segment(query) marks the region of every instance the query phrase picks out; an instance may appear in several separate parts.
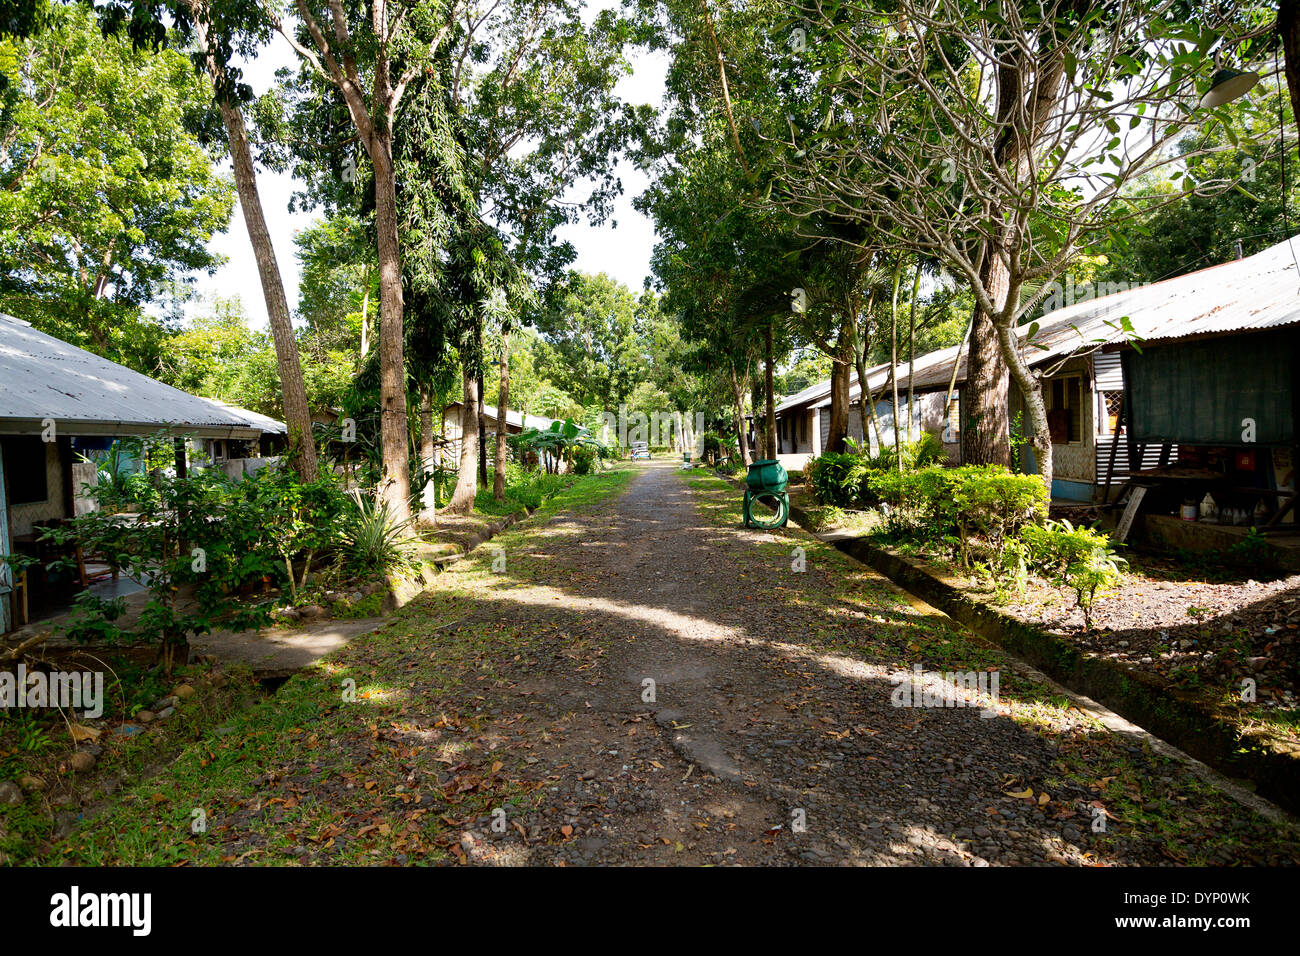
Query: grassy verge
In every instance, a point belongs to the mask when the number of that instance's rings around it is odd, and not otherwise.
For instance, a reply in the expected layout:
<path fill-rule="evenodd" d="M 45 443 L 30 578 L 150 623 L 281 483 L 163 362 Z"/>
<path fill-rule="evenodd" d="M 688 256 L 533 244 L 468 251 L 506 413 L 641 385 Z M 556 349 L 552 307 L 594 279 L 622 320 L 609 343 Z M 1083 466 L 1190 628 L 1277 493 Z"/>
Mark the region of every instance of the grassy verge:
<path fill-rule="evenodd" d="M 491 809 L 529 800 L 530 787 L 511 775 L 522 757 L 497 756 L 479 737 L 478 689 L 491 685 L 499 662 L 528 651 L 529 637 L 499 622 L 457 625 L 472 601 L 475 583 L 491 573 L 492 553 L 474 554 L 456 575 L 447 575 L 379 627 L 286 682 L 274 696 L 232 717 L 219 733 L 212 729 L 182 749 L 171 764 L 154 777 L 125 787 L 68 838 L 30 853 L 25 859 L 42 864 L 116 865 L 393 864 L 446 862 L 458 857 L 460 828 Z M 632 471 L 622 468 L 578 479 L 541 505 L 533 520 L 514 526 L 496 539 L 526 574 L 525 541 L 541 522 L 567 509 L 581 508 L 622 491 Z"/>
<path fill-rule="evenodd" d="M 80 821 L 94 816 L 121 788 L 146 779 L 216 727 L 265 697 L 265 692 L 244 667 L 218 671 L 205 664 L 178 669 L 169 680 L 126 659 L 108 658 L 99 666 L 110 675 L 105 688 L 105 712 L 98 738 L 81 744 L 82 756 L 95 758 L 90 770 L 74 770 L 70 763 L 72 722 L 56 711 L 4 716 L 0 721 L 0 780 L 24 781 L 26 793 L 22 803 L 0 807 L 0 862 L 19 863 L 41 859 L 53 839 L 64 835 Z M 192 688 L 192 694 L 179 702 L 170 718 L 146 725 L 134 723 L 135 732 L 120 735 L 107 728 L 119 726 L 180 684 Z"/>

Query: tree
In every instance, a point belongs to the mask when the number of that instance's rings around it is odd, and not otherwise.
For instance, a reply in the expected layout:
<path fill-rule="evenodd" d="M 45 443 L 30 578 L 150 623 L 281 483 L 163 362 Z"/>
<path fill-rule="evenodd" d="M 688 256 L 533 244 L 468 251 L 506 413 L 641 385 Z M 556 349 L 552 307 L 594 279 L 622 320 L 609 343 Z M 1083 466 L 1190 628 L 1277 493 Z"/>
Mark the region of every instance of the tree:
<path fill-rule="evenodd" d="M 1267 80 L 1246 100 L 1235 101 L 1222 108 L 1220 120 L 1191 129 L 1175 146 L 1178 153 L 1189 157 L 1179 180 L 1173 180 L 1162 170 L 1133 182 L 1125 194 L 1126 202 L 1116 210 L 1121 220 L 1103 248 L 1107 259 L 1096 279 L 1118 283 L 1155 282 L 1229 260 L 1240 254 L 1247 257 L 1289 237 L 1282 210 L 1300 208 L 1300 162 L 1293 153 L 1279 154 L 1271 142 L 1278 126 L 1292 124 L 1290 103 L 1277 84 Z M 1194 192 L 1181 201 L 1163 206 L 1141 222 L 1129 224 L 1122 221 L 1130 203 L 1157 202 L 1196 184 L 1207 192 Z M 1226 150 L 1206 153 L 1204 149 L 1227 146 Z M 1221 192 L 1224 183 L 1236 184 Z"/>
<path fill-rule="evenodd" d="M 816 84 L 806 92 L 820 104 L 818 124 L 790 130 L 782 157 L 780 201 L 794 212 L 829 211 L 871 224 L 899 246 L 942 259 L 946 267 L 967 280 L 977 305 L 967 379 L 980 440 L 966 443 L 976 462 L 1004 457 L 1006 414 L 999 379 L 1003 365 L 1025 397 L 1037 466 L 1051 486 L 1051 438 L 1038 380 L 1022 357 L 1015 329 L 1032 302 L 1033 286 L 1053 280 L 1094 237 L 1114 227 L 1113 204 L 1124 201 L 1123 184 L 1174 159 L 1167 146 L 1205 116 L 1195 106 L 1209 82 L 1207 63 L 1233 61 L 1243 25 L 1210 9 L 1188 20 L 1173 15 L 1184 7 L 1160 1 L 1117 7 L 1080 0 L 1063 0 L 1038 8 L 960 0 L 901 0 L 887 14 L 858 3 L 843 3 L 830 12 L 805 7 L 815 34 L 803 53 L 815 61 Z M 1130 217 L 1150 210 L 1150 204 L 1135 204 Z"/>
<path fill-rule="evenodd" d="M 424 287 L 421 309 L 404 317 L 421 325 L 421 335 L 406 337 L 408 347 L 426 342 L 446 344 L 439 358 L 430 349 L 414 363 L 427 371 L 441 362 L 477 357 L 485 346 L 467 343 L 460 329 L 437 323 L 470 319 L 470 334 L 490 335 L 498 358 L 499 405 L 508 406 L 508 378 L 500 375 L 501 362 L 507 363 L 512 332 L 530 320 L 530 296 L 518 294 L 527 284 L 538 290 L 556 279 L 575 255 L 570 245 L 555 241 L 554 229 L 585 214 L 597 222 L 607 215 L 619 187 L 613 172 L 613 156 L 646 120 L 644 112 L 622 105 L 612 93 L 619 74 L 626 71 L 627 25 L 609 10 L 584 25 L 579 9 L 565 0 L 504 0 L 465 16 L 461 4 L 450 4 L 442 14 L 451 31 L 437 46 L 418 52 L 424 69 L 412 78 L 392 119 L 394 163 L 400 164 L 405 139 L 410 174 L 397 174 L 399 244 L 405 260 L 409 248 L 428 249 L 431 236 L 447 247 L 456 242 L 450 235 L 462 226 L 480 238 L 495 235 L 518 271 L 507 296 L 510 307 L 484 326 L 480 301 L 475 310 L 452 305 L 448 293 L 476 294 L 476 284 L 451 275 L 449 258 L 419 254 L 424 262 L 414 268 L 402 261 L 404 290 Z M 354 172 L 357 181 L 378 182 L 374 164 L 337 163 L 355 137 L 351 105 L 337 111 L 338 87 L 311 74 L 298 82 L 295 152 L 309 179 L 322 180 L 321 170 Z M 504 494 L 504 435 L 498 436 L 496 487 Z M 379 66 L 372 47 L 358 67 L 361 75 L 374 74 Z M 406 52 L 391 59 L 394 70 L 414 61 L 410 45 L 392 41 Z M 428 376 L 415 386 L 422 409 L 428 404 Z M 476 364 L 460 361 L 462 375 L 482 375 Z M 482 382 L 464 384 L 482 400 Z M 438 11 L 425 6 L 431 29 Z M 327 183 L 332 202 L 342 191 Z M 468 430 L 480 430 L 475 410 Z M 359 210 L 372 219 L 380 209 L 376 208 Z M 580 182 L 586 194 L 573 195 Z"/>
<path fill-rule="evenodd" d="M 26 39 L 0 41 L 0 200 L 0 304 L 11 313 L 60 338 L 150 374 L 156 368 L 166 330 L 144 313 L 144 307 L 168 295 L 181 296 L 194 271 L 213 271 L 219 262 L 206 248 L 213 235 L 227 227 L 233 207 L 233 194 L 217 173 L 194 127 L 205 122 L 212 94 L 210 83 L 194 74 L 184 56 L 166 51 L 156 54 L 133 50 L 130 42 L 100 33 L 92 13 L 80 6 L 48 8 L 44 28 Z"/>
<path fill-rule="evenodd" d="M 307 394 L 287 299 L 261 202 L 252 152 L 240 102 L 247 91 L 230 72 L 229 61 L 233 52 L 232 38 L 244 28 L 242 23 L 228 23 L 221 17 L 222 6 L 199 0 L 185 0 L 192 19 L 197 48 L 196 57 L 212 79 L 217 105 L 223 124 L 243 216 L 256 261 L 273 340 L 281 384 L 282 407 L 289 438 L 289 460 L 304 482 L 317 478 L 317 458 Z"/>
<path fill-rule="evenodd" d="M 626 286 L 604 274 L 593 276 L 571 272 L 561 291 L 539 317 L 537 325 L 542 337 L 539 347 L 541 367 L 547 378 L 572 396 L 582 407 L 595 406 L 603 410 L 616 412 L 619 405 L 625 402 L 645 370 L 640 308 L 637 299 Z"/>
<path fill-rule="evenodd" d="M 346 7 L 342 0 L 296 1 L 301 30 L 291 27 L 268 0 L 263 0 L 266 15 L 315 75 L 337 88 L 372 167 L 375 229 L 380 292 L 379 389 L 383 473 L 378 493 L 399 522 L 410 517 L 410 480 L 403 322 L 402 272 L 393 153 L 393 135 L 396 115 L 409 84 L 430 69 L 454 32 L 463 4 L 417 0 L 394 11 L 387 0 L 374 0 L 361 12 Z"/>
<path fill-rule="evenodd" d="M 630 37 L 630 25 L 612 11 L 603 11 L 586 24 L 578 8 L 556 0 L 513 0 L 486 14 L 465 36 L 452 63 L 454 109 L 464 124 L 469 156 L 467 179 L 482 216 L 497 229 L 518 273 L 512 308 L 502 311 L 496 329 L 497 416 L 504 417 L 509 409 L 509 357 L 513 333 L 532 319 L 535 297 L 519 294 L 527 284 L 544 298 L 549 287 L 559 282 L 575 254 L 570 244 L 556 241 L 556 229 L 584 217 L 594 224 L 607 220 L 620 187 L 613 163 L 650 121 L 650 107 L 637 108 L 621 102 L 613 91 L 620 75 L 630 70 L 623 50 Z M 505 429 L 497 428 L 493 496 L 504 501 L 506 453 Z"/>
<path fill-rule="evenodd" d="M 374 250 L 366 240 L 364 224 L 354 215 L 335 213 L 295 234 L 294 240 L 300 265 L 298 315 L 311 334 L 313 348 L 318 351 L 351 351 L 358 367 L 368 354 L 371 338 L 369 331 L 376 298 Z"/>

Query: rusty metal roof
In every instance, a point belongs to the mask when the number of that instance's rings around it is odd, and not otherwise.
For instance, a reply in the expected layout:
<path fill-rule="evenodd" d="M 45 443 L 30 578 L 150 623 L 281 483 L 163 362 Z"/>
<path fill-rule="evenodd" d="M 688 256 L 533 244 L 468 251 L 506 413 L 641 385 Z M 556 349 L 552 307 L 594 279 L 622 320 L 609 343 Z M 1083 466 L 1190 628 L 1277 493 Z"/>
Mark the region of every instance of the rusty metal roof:
<path fill-rule="evenodd" d="M 1017 333 L 1025 360 L 1033 367 L 1091 348 L 1123 348 L 1136 336 L 1137 345 L 1264 330 L 1300 324 L 1300 273 L 1295 260 L 1300 257 L 1300 236 L 1247 257 L 1173 278 L 1079 301 L 1053 311 L 1041 318 L 1032 343 L 1025 342 L 1033 322 L 1020 326 Z M 947 388 L 956 347 L 949 347 L 918 360 L 927 366 L 916 374 L 914 388 L 919 391 Z M 963 352 L 956 381 L 966 381 L 966 357 Z M 1125 332 L 1120 325 L 1123 318 L 1130 320 L 1134 332 Z M 900 370 L 900 387 L 907 387 L 906 368 Z M 1068 298 L 1070 288 L 1060 290 Z"/>
<path fill-rule="evenodd" d="M 255 438 L 261 431 L 246 415 L 225 408 L 210 400 L 189 394 L 38 331 L 23 321 L 0 313 L 0 434 L 39 434 L 51 419 L 58 433 L 73 435 L 141 435 L 169 428 L 204 437 Z"/>

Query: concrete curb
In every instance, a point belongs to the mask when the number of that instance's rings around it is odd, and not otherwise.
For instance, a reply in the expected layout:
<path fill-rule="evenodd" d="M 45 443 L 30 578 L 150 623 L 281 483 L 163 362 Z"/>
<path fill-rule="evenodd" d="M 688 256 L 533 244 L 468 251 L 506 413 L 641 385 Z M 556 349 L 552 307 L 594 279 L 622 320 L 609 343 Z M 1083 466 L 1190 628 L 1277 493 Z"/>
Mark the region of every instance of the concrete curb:
<path fill-rule="evenodd" d="M 479 547 L 491 540 L 516 523 L 529 517 L 536 509 L 525 508 L 489 523 L 485 529 L 469 538 L 466 549 L 419 558 L 416 570 L 406 575 L 385 574 L 385 594 L 382 604 L 384 614 L 392 613 L 409 603 L 429 585 L 436 574 L 441 572 L 447 565 L 462 560 Z"/>

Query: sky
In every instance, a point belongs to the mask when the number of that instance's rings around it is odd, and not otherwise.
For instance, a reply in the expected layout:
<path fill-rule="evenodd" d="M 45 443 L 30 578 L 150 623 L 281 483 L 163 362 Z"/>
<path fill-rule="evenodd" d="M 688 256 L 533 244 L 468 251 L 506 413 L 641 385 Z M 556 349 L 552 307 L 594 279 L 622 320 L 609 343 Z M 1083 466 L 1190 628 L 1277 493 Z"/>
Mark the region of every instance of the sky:
<path fill-rule="evenodd" d="M 562 228 L 558 235 L 574 244 L 578 254 L 572 268 L 589 273 L 605 272 L 638 292 L 644 284 L 655 239 L 653 223 L 632 207 L 632 200 L 648 186 L 647 176 L 626 159 L 616 167 L 624 188 L 610 219 L 597 228 L 585 223 Z M 238 295 L 253 326 L 263 328 L 268 321 L 252 249 L 238 202 L 227 233 L 216 235 L 207 247 L 227 261 L 214 275 L 200 274 L 194 286 L 199 297 L 186 308 L 191 317 L 215 296 L 228 297 Z M 291 308 L 298 300 L 299 268 L 293 241 L 294 234 L 318 219 L 319 212 L 289 212 L 288 205 L 292 194 L 303 187 L 293 176 L 258 168 L 258 184 L 268 226 Z M 621 79 L 615 90 L 627 103 L 661 105 L 668 62 L 664 54 L 642 54 L 631 57 L 634 73 Z M 277 68 L 295 65 L 297 56 L 285 40 L 277 35 L 255 60 L 241 63 L 245 79 L 259 96 L 271 88 Z M 616 6 L 616 0 L 599 0 L 588 5 L 588 17 L 599 9 Z"/>

